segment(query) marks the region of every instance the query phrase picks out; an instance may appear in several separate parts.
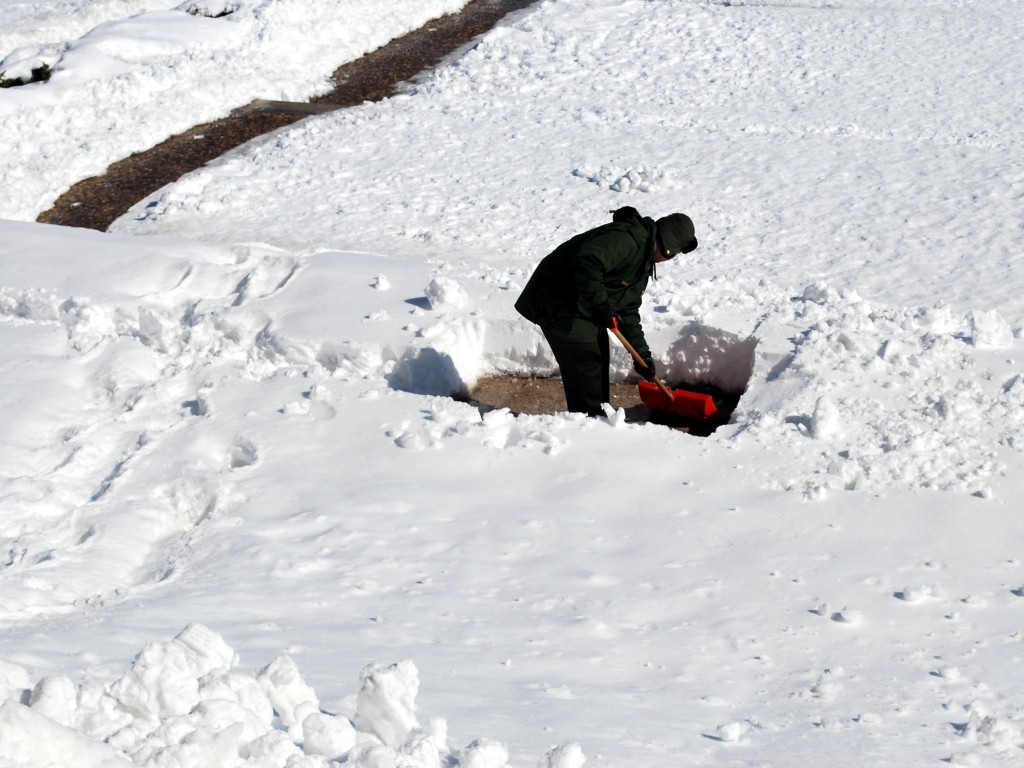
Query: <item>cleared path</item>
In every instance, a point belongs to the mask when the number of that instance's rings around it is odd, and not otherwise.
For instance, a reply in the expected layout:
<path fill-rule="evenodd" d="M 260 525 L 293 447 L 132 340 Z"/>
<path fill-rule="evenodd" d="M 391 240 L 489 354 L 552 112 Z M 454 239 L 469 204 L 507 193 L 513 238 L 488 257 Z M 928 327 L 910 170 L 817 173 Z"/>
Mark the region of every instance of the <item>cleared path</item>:
<path fill-rule="evenodd" d="M 442 17 L 337 70 L 331 78 L 336 85 L 332 91 L 306 103 L 298 103 L 258 100 L 217 121 L 196 126 L 144 152 L 134 154 L 111 165 L 103 175 L 86 179 L 76 184 L 56 201 L 53 207 L 38 217 L 39 222 L 94 229 L 104 231 L 138 201 L 245 142 L 314 114 L 355 106 L 367 101 L 379 101 L 393 95 L 400 84 L 437 65 L 456 50 L 490 29 L 505 16 L 528 7 L 537 0 L 473 0 L 459 13 Z"/>

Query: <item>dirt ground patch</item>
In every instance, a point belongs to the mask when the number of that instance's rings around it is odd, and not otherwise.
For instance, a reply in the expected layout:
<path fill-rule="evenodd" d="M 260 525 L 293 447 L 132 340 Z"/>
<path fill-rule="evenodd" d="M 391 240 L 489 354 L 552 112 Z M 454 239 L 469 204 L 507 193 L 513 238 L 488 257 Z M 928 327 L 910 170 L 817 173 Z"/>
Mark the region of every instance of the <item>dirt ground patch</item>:
<path fill-rule="evenodd" d="M 550 414 L 565 411 L 566 407 L 561 380 L 557 378 L 511 377 L 490 377 L 479 381 L 470 394 L 470 401 L 479 406 L 490 409 L 507 408 L 516 414 Z M 620 384 L 611 386 L 611 399 L 613 407 L 630 410 L 641 409 L 645 414 L 648 409 L 641 402 L 636 385 L 630 384 Z"/>
<path fill-rule="evenodd" d="M 476 406 L 483 412 L 507 407 L 512 413 L 536 415 L 564 412 L 566 408 L 561 379 L 515 376 L 497 376 L 481 379 L 470 393 L 466 401 Z M 738 401 L 739 397 L 719 392 L 712 393 L 719 411 L 715 418 L 700 422 L 657 411 L 653 411 L 641 401 L 636 384 L 611 384 L 611 403 L 613 407 L 624 409 L 627 423 L 654 423 L 696 435 L 708 435 L 727 421 Z"/>

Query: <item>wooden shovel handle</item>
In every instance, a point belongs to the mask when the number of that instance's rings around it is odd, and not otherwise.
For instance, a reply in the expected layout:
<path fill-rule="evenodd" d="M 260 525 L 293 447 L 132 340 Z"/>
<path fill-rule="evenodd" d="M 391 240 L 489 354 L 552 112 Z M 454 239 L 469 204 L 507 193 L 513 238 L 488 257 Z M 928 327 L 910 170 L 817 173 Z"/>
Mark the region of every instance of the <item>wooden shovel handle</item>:
<path fill-rule="evenodd" d="M 609 328 L 635 360 L 645 368 L 648 368 L 646 361 L 642 358 L 618 328 Z M 652 376 L 653 381 L 669 399 L 671 402 L 674 398 L 674 393 L 656 376 Z"/>

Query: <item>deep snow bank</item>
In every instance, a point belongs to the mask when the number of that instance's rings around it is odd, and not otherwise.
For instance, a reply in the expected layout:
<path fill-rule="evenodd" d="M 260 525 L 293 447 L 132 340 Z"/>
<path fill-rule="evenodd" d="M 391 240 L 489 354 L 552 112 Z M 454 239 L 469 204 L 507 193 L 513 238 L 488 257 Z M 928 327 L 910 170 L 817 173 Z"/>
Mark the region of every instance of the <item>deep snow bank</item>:
<path fill-rule="evenodd" d="M 106 684 L 77 684 L 67 677 L 51 676 L 32 682 L 23 667 L 0 661 L 0 765 L 66 765 L 99 768 L 133 765 L 151 768 L 316 768 L 343 764 L 350 768 L 439 768 L 443 765 L 471 768 L 505 768 L 509 753 L 500 742 L 481 738 L 456 751 L 447 746 L 447 723 L 438 717 L 421 724 L 416 708 L 420 674 L 411 661 L 366 667 L 351 713 L 323 712 L 315 690 L 305 681 L 293 659 L 283 655 L 252 674 L 238 670 L 239 658 L 218 634 L 203 626 L 192 624 L 170 641 L 149 641 L 122 676 Z M 586 761 L 578 745 L 570 743 L 549 751 L 543 768 L 579 768 Z"/>

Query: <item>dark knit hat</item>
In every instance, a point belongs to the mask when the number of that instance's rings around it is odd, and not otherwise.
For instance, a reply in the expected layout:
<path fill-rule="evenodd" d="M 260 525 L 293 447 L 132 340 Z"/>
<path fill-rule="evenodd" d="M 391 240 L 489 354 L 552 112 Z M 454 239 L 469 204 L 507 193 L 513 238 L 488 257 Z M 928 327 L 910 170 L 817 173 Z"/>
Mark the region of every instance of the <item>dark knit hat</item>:
<path fill-rule="evenodd" d="M 656 224 L 658 240 L 665 258 L 671 258 L 680 253 L 690 253 L 699 246 L 694 234 L 694 226 L 692 221 L 687 215 L 680 213 L 675 213 L 657 220 Z"/>

